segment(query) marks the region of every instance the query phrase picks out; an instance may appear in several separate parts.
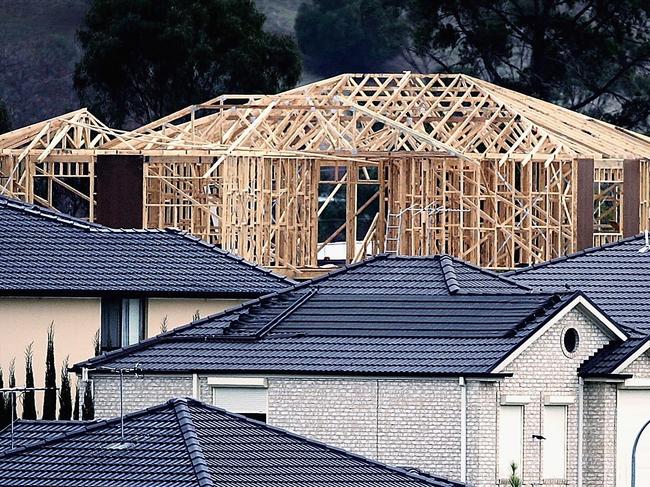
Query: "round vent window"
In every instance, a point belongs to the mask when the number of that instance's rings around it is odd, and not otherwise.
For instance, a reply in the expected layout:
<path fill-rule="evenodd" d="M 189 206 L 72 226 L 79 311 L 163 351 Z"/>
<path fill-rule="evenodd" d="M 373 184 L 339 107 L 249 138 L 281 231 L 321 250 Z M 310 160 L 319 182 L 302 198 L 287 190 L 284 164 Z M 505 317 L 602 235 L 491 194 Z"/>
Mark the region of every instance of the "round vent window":
<path fill-rule="evenodd" d="M 565 353 L 569 355 L 573 355 L 577 351 L 579 344 L 579 336 L 578 331 L 574 328 L 568 328 L 564 331 L 563 338 L 563 346 Z"/>

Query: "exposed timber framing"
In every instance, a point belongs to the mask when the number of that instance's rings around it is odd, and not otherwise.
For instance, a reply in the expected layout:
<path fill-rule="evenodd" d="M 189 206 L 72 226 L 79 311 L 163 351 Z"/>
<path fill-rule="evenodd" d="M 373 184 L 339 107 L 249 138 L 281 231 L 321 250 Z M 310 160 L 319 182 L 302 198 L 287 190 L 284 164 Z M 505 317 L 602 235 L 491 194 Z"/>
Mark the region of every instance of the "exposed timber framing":
<path fill-rule="evenodd" d="M 345 242 L 344 261 L 353 262 L 382 251 L 415 256 L 444 251 L 487 268 L 504 269 L 560 256 L 589 243 L 605 243 L 647 228 L 650 216 L 650 138 L 465 75 L 393 74 L 346 74 L 273 95 L 225 95 L 186 108 L 130 132 L 110 129 L 83 109 L 0 137 L 0 193 L 57 207 L 53 190 L 44 193 L 38 177 L 74 193 L 64 176 L 69 170 L 76 178 L 81 172 L 88 181 L 80 197 L 89 203 L 88 218 L 94 219 L 94 165 L 98 155 L 136 155 L 144 157 L 142 225 L 154 228 L 170 226 L 185 229 L 248 259 L 296 276 L 312 275 L 323 264 L 322 255 L 332 243 Z M 635 182 L 625 181 L 624 166 L 639 174 L 637 199 Z M 624 189 L 639 206 L 638 219 L 634 208 L 625 208 Z M 594 178 L 578 173 L 586 160 Z M 55 164 L 83 164 L 73 169 Z"/>

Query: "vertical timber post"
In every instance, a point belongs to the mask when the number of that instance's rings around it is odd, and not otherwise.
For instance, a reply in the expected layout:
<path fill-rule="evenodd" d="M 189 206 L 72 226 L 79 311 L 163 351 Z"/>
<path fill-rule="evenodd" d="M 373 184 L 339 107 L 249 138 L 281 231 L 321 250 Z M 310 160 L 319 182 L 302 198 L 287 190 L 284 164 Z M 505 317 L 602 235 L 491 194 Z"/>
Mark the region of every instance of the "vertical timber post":
<path fill-rule="evenodd" d="M 95 170 L 96 178 L 96 222 L 114 228 L 142 228 L 143 222 L 143 157 L 128 155 L 99 155 L 96 160 Z"/>
<path fill-rule="evenodd" d="M 576 221 L 575 220 L 577 250 L 588 248 L 593 246 L 593 222 L 594 200 L 594 159 L 574 159 L 573 163 L 577 165 L 577 190 Z"/>
<path fill-rule="evenodd" d="M 623 165 L 623 198 L 622 202 L 623 206 L 622 210 L 623 214 L 623 236 L 626 237 L 637 235 L 640 231 L 640 159 L 625 159 Z"/>

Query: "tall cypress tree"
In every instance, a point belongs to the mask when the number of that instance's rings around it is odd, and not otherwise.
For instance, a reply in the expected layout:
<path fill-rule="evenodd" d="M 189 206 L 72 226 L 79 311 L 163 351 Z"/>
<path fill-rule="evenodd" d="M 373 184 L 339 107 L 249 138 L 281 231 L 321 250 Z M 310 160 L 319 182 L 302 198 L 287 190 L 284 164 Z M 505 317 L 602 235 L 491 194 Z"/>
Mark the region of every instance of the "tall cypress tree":
<path fill-rule="evenodd" d="M 79 386 L 79 381 L 77 378 L 75 386 L 75 396 L 73 412 L 73 418 L 74 420 L 78 420 L 80 419 L 79 402 L 80 391 Z"/>
<path fill-rule="evenodd" d="M 70 420 L 72 417 L 72 408 L 71 387 L 68 369 L 69 365 L 69 357 L 66 357 L 61 369 L 61 386 L 59 394 L 59 420 Z"/>
<path fill-rule="evenodd" d="M 94 401 L 92 396 L 91 383 L 90 381 L 86 381 L 85 384 L 84 395 L 84 399 L 82 407 L 82 420 L 90 420 L 94 419 Z"/>
<path fill-rule="evenodd" d="M 15 367 L 15 358 L 12 358 L 9 368 L 9 388 L 16 388 Z M 16 401 L 14 399 L 12 407 L 12 400 L 11 395 L 8 399 L 8 404 L 7 408 L 9 413 L 9 420 L 16 419 L 18 418 L 17 413 L 16 405 Z"/>
<path fill-rule="evenodd" d="M 25 388 L 34 388 L 33 360 L 33 342 L 25 349 Z M 37 419 L 36 412 L 34 390 L 30 391 L 25 391 L 23 398 L 23 412 L 22 419 L 33 420 Z"/>
<path fill-rule="evenodd" d="M 0 393 L 0 429 L 1 429 L 8 425 L 10 420 L 8 416 L 9 410 L 6 403 L 5 398 L 5 393 Z M 4 381 L 3 372 L 0 367 L 0 389 L 4 388 Z"/>
<path fill-rule="evenodd" d="M 52 420 L 56 419 L 56 400 L 57 396 L 56 387 L 56 372 L 54 352 L 54 322 L 52 322 L 48 328 L 47 339 L 46 372 L 45 370 L 45 386 L 42 416 L 42 420 Z"/>

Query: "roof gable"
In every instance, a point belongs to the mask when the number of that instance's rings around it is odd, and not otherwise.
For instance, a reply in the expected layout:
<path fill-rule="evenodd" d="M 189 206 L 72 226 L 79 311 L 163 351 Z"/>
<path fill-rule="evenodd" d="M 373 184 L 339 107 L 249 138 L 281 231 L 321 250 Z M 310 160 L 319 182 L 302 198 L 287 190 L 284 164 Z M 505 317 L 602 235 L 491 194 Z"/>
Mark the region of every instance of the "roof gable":
<path fill-rule="evenodd" d="M 293 282 L 217 248 L 183 232 L 164 230 L 117 230 L 91 223 L 50 210 L 0 197 L 0 246 L 3 256 L 0 266 L 0 294 L 31 294 L 98 295 L 111 293 L 240 297 L 254 297 L 292 286 Z"/>

